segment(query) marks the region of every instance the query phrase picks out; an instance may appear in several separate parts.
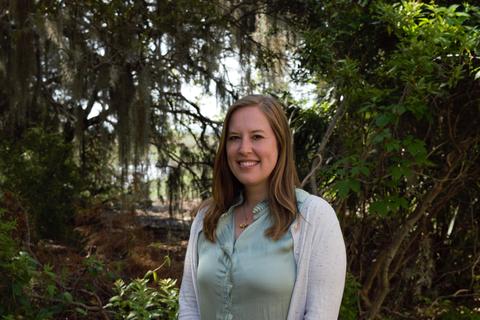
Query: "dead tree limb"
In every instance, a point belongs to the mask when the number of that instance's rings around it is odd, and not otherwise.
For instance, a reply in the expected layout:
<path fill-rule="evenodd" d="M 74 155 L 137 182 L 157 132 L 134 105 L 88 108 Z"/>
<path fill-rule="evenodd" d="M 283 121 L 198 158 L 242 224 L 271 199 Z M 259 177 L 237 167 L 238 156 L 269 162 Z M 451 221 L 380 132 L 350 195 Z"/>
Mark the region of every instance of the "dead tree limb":
<path fill-rule="evenodd" d="M 301 187 L 304 187 L 309 180 L 310 182 L 312 192 L 316 193 L 317 187 L 315 176 L 315 174 L 320 167 L 321 167 L 326 146 L 336 126 L 339 121 L 343 116 L 345 112 L 345 103 L 341 103 L 337 109 L 334 116 L 330 122 L 326 132 L 322 139 L 312 164 L 310 172 L 306 175 L 301 184 Z"/>

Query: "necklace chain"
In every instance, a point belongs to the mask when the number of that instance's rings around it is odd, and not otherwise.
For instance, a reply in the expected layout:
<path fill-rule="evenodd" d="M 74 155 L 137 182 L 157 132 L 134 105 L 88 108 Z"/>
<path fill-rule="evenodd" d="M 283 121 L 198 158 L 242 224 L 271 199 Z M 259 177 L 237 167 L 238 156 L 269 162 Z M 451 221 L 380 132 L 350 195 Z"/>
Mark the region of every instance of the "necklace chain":
<path fill-rule="evenodd" d="M 248 221 L 247 216 L 246 209 L 245 211 L 245 206 L 242 206 L 242 208 L 244 219 L 244 223 L 240 223 L 239 226 L 239 228 L 243 230 L 249 226 L 249 223 L 246 221 Z"/>

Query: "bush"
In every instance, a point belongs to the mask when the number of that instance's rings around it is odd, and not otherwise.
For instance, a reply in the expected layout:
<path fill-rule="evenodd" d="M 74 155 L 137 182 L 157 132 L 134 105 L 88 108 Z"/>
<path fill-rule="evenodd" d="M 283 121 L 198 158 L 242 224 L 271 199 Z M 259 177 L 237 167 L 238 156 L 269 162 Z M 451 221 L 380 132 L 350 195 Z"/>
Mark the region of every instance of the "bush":
<path fill-rule="evenodd" d="M 4 218 L 5 210 L 0 207 L 0 273 L 3 275 L 0 279 L 0 315 L 6 313 L 13 303 L 15 299 L 12 290 L 11 282 L 12 284 L 11 273 L 12 265 L 11 261 L 16 251 L 16 245 L 14 240 L 12 239 L 11 234 L 15 227 L 15 221 L 9 221 Z"/>
<path fill-rule="evenodd" d="M 116 295 L 110 298 L 109 303 L 104 307 L 114 312 L 114 319 L 144 320 L 155 319 L 177 319 L 178 313 L 178 290 L 175 286 L 177 280 L 167 279 L 157 279 L 157 270 L 148 271 L 142 279 L 136 279 L 127 284 L 122 279 L 116 280 L 114 290 Z M 152 279 L 157 288 L 148 286 Z"/>
<path fill-rule="evenodd" d="M 342 304 L 340 310 L 339 319 L 344 320 L 354 320 L 358 319 L 358 309 L 359 303 L 358 299 L 360 287 L 359 283 L 353 275 L 347 272 L 347 275 L 343 297 Z"/>
<path fill-rule="evenodd" d="M 17 314 L 18 309 L 23 310 L 22 314 L 34 320 L 34 313 L 29 299 L 25 296 L 24 291 L 31 281 L 34 272 L 36 267 L 34 262 L 29 255 L 22 251 L 20 251 L 16 242 L 12 235 L 15 229 L 16 225 L 15 221 L 8 219 L 5 215 L 5 209 L 0 206 L 0 274 L 2 275 L 0 278 L 0 316 L 5 316 L 13 312 Z"/>
<path fill-rule="evenodd" d="M 480 314 L 469 309 L 465 307 L 459 307 L 454 310 L 450 310 L 444 314 L 443 313 L 439 320 L 480 320 Z"/>
<path fill-rule="evenodd" d="M 30 129 L 17 143 L 0 143 L 0 187 L 5 191 L 10 191 L 18 197 L 24 209 L 29 213 L 33 226 L 34 235 L 40 238 L 63 240 L 71 236 L 70 226 L 73 219 L 75 202 L 80 192 L 80 180 L 77 167 L 73 160 L 72 149 L 71 145 L 64 143 L 62 136 L 57 134 L 47 133 L 39 129 Z"/>

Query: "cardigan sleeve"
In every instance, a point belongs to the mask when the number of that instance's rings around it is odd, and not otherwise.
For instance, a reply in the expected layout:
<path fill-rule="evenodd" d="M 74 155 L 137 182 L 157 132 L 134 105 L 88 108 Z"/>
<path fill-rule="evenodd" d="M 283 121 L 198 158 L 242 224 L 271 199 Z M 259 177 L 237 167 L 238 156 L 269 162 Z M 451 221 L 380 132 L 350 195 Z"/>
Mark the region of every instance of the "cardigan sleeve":
<path fill-rule="evenodd" d="M 199 320 L 200 318 L 199 310 L 195 286 L 194 271 L 195 266 L 194 264 L 193 257 L 196 253 L 196 241 L 198 233 L 200 214 L 195 218 L 190 231 L 190 235 L 185 256 L 184 268 L 182 280 L 179 297 L 179 320 Z"/>
<path fill-rule="evenodd" d="M 345 283 L 346 269 L 346 250 L 342 234 L 338 220 L 332 207 L 328 203 L 324 202 L 320 206 L 316 206 L 315 210 L 322 211 L 314 213 L 318 217 L 310 226 L 313 236 L 310 243 L 308 245 L 312 246 L 310 252 L 308 268 L 308 276 L 307 293 L 304 320 L 333 320 L 338 318 Z"/>

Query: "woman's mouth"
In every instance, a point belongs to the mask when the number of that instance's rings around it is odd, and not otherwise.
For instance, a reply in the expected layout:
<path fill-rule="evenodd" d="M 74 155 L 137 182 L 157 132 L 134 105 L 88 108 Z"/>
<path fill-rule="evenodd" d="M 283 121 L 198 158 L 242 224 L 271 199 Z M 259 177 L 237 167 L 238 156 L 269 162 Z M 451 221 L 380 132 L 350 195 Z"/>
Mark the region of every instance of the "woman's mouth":
<path fill-rule="evenodd" d="M 249 168 L 254 166 L 258 164 L 260 162 L 258 161 L 239 161 L 238 163 L 240 168 Z"/>

